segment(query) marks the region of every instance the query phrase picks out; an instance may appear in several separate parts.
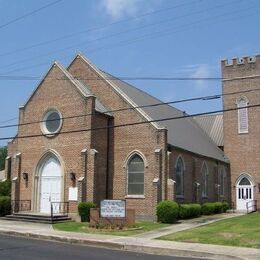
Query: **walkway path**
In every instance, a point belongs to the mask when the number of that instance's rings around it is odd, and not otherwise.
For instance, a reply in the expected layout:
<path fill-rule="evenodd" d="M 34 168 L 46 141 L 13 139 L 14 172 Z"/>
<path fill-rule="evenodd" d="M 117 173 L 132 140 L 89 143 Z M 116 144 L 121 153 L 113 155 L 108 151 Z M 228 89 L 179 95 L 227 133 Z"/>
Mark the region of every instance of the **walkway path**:
<path fill-rule="evenodd" d="M 210 216 L 202 216 L 198 218 L 180 221 L 178 224 L 171 225 L 167 227 L 159 229 L 144 233 L 136 235 L 136 237 L 144 238 L 149 239 L 153 239 L 158 237 L 167 235 L 173 233 L 201 226 L 215 222 L 225 219 L 226 219 L 239 216 L 244 214 L 238 213 L 224 213 L 226 214 L 222 214 Z"/>
<path fill-rule="evenodd" d="M 181 224 L 173 225 L 167 228 L 162 229 L 133 237 L 123 237 L 107 235 L 65 232 L 53 230 L 51 225 L 2 220 L 0 218 L 0 234 L 4 234 L 28 237 L 38 239 L 49 240 L 61 242 L 66 242 L 74 244 L 88 245 L 92 246 L 101 247 L 139 252 L 162 255 L 183 256 L 191 258 L 194 257 L 204 257 L 208 259 L 260 259 L 260 249 L 255 249 L 245 248 L 214 245 L 209 245 L 194 243 L 187 243 L 167 241 L 157 240 L 152 239 L 152 238 L 186 229 L 190 227 L 194 227 L 219 220 L 225 218 L 236 217 L 239 214 L 224 214 L 219 216 L 203 217 L 185 221 Z"/>

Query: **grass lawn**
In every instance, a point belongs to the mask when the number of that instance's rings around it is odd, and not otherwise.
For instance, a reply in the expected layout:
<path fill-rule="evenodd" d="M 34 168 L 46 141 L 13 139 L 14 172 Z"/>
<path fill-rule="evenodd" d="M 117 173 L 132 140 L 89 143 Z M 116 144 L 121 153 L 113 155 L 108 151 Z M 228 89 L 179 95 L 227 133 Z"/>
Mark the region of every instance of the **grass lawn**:
<path fill-rule="evenodd" d="M 163 224 L 154 222 L 142 221 L 136 223 L 135 227 L 128 229 L 124 230 L 108 229 L 99 229 L 89 228 L 88 223 L 69 222 L 63 223 L 53 224 L 53 228 L 56 230 L 71 232 L 76 232 L 102 234 L 112 235 L 123 236 L 130 236 L 143 233 L 146 232 L 156 229 L 169 226 L 168 224 Z"/>
<path fill-rule="evenodd" d="M 235 246 L 243 247 L 260 248 L 260 213 L 253 213 L 251 214 L 242 216 L 220 221 L 215 223 L 185 231 L 179 232 L 169 235 L 158 238 L 158 239 L 165 240 L 177 241 L 188 242 L 195 242 L 209 244 L 213 244 Z"/>

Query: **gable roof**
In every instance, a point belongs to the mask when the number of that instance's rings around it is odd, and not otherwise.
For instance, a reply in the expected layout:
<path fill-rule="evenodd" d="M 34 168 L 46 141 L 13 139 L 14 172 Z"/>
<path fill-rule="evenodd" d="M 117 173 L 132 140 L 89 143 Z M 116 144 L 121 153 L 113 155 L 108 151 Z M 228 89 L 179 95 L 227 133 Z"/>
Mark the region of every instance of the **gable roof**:
<path fill-rule="evenodd" d="M 77 58 L 79 58 L 82 60 L 89 66 L 105 81 L 111 86 L 113 90 L 117 93 L 129 104 L 133 107 L 137 107 L 138 105 L 131 99 L 115 84 L 114 85 L 114 80 L 112 80 L 110 81 L 107 77 L 105 78 L 103 74 L 102 70 L 99 69 L 86 58 L 86 57 L 79 53 L 76 56 L 70 64 L 67 69 L 69 70 L 70 67 Z M 139 108 L 136 108 L 136 112 L 137 110 L 145 119 L 149 121 L 153 119 L 149 116 L 149 115 L 145 113 L 145 111 Z M 155 128 L 160 129 L 161 127 L 155 122 L 151 122 L 151 123 Z"/>
<path fill-rule="evenodd" d="M 214 142 L 217 146 L 224 146 L 223 129 L 223 114 L 213 114 L 215 115 L 210 115 L 200 116 L 194 117 L 195 120 L 200 126 L 208 135 Z"/>
<path fill-rule="evenodd" d="M 161 128 L 168 128 L 168 143 L 176 147 L 198 154 L 208 157 L 227 162 L 228 161 L 224 154 L 202 129 L 196 122 L 193 118 L 184 118 L 180 119 L 172 120 L 167 121 L 157 122 Z M 139 106 L 146 105 L 151 105 L 163 102 L 162 101 L 135 87 L 105 72 L 101 71 L 101 72 L 105 78 L 112 78 L 113 82 L 124 93 Z M 169 105 L 162 105 L 158 106 L 140 108 L 153 120 L 161 119 L 171 117 L 179 117 L 184 115 L 184 113 L 176 108 Z"/>
<path fill-rule="evenodd" d="M 57 66 L 63 73 L 67 78 L 76 88 L 80 93 L 82 95 L 85 97 L 95 96 L 91 93 L 91 92 L 89 88 L 83 83 L 73 77 L 61 64 L 56 61 L 55 61 L 43 78 L 40 82 L 35 89 L 32 94 L 27 101 L 24 106 L 26 106 L 31 99 L 34 95 L 39 87 L 40 87 L 44 80 L 48 75 L 53 67 Z M 95 107 L 96 111 L 103 113 L 105 113 L 109 115 L 111 113 L 107 113 L 108 110 L 104 107 L 98 99 L 99 98 L 96 98 L 95 103 Z"/>
<path fill-rule="evenodd" d="M 182 118 L 184 119 L 168 120 L 170 121 L 152 122 L 151 124 L 158 129 L 162 129 L 166 128 L 168 131 L 168 144 L 193 153 L 225 162 L 229 162 L 228 158 L 224 154 L 205 132 L 196 122 L 193 118 Z M 94 65 L 85 57 L 78 53 L 69 66 L 69 68 L 76 58 L 80 58 L 84 61 L 95 71 L 124 99 L 133 107 L 145 105 L 151 105 L 163 102 L 162 101 L 135 87 L 126 82 L 119 79 L 110 74 L 99 69 Z M 183 112 L 169 105 L 160 105 L 160 106 L 137 108 L 135 109 L 147 120 L 156 120 L 171 117 L 178 117 L 183 116 Z"/>

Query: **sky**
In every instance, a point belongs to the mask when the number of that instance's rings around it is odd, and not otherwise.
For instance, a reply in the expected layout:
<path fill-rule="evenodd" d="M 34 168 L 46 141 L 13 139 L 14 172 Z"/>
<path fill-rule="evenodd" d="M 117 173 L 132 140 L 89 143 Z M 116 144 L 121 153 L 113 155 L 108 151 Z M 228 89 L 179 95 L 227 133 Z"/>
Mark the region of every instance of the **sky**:
<path fill-rule="evenodd" d="M 230 59 L 236 57 L 251 56 L 259 54 L 260 43 L 259 22 L 260 0 L 103 0 L 0 0 L 0 126 L 10 124 L 17 123 L 18 111 L 19 107 L 23 105 L 53 62 L 57 60 L 66 67 L 78 52 L 82 53 L 98 67 L 118 77 L 204 78 L 217 78 L 221 77 L 220 61 L 226 58 Z M 172 101 L 221 93 L 221 80 L 132 80 L 128 82 L 163 101 Z M 180 103 L 176 107 L 191 114 L 222 109 L 222 100 L 210 100 L 185 103 Z M 10 128 L 0 129 L 0 137 L 10 137 L 16 134 L 17 128 Z M 7 141 L 0 141 L 0 146 L 5 145 Z"/>

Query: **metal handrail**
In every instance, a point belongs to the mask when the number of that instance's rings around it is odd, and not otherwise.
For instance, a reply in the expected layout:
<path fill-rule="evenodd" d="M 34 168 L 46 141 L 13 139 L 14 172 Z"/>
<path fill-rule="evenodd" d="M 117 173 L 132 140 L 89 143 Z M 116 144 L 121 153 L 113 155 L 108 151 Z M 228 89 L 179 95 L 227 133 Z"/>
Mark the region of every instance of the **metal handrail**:
<path fill-rule="evenodd" d="M 247 214 L 250 213 L 258 211 L 257 210 L 257 200 L 252 200 L 246 203 L 247 213 Z M 250 207 L 251 208 L 253 208 L 253 210 L 249 212 Z M 252 205 L 250 205 L 248 204 L 252 203 Z"/>
<path fill-rule="evenodd" d="M 51 217 L 52 221 L 55 217 L 55 216 L 60 215 L 67 215 L 69 212 L 69 202 L 51 202 Z"/>
<path fill-rule="evenodd" d="M 12 199 L 11 204 L 12 213 L 16 213 L 20 211 L 24 212 L 31 211 L 31 200 L 13 200 Z"/>

